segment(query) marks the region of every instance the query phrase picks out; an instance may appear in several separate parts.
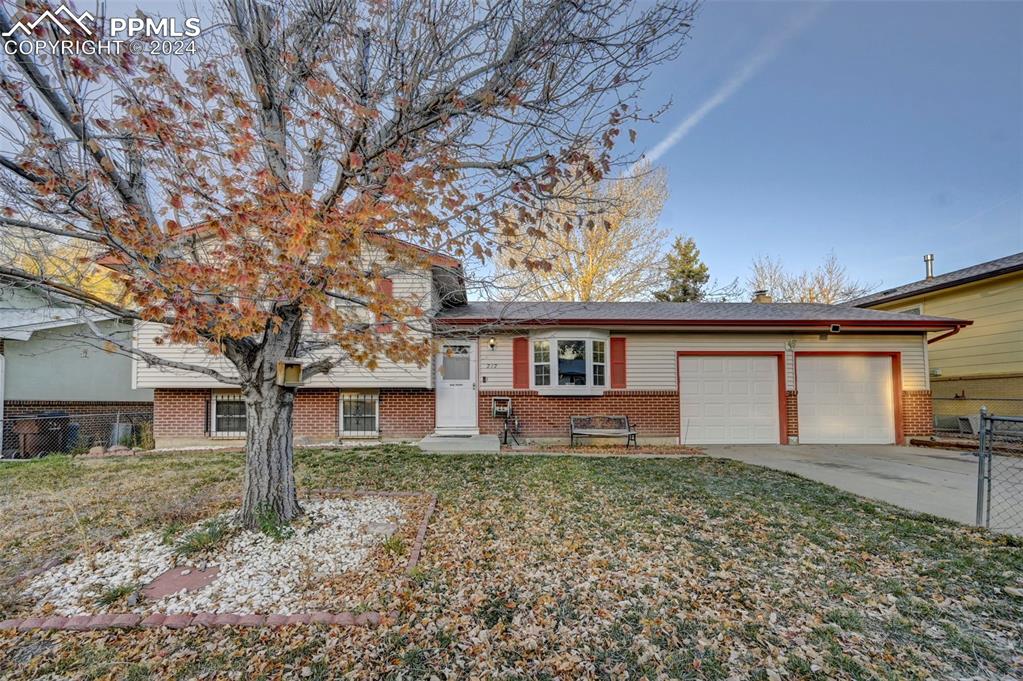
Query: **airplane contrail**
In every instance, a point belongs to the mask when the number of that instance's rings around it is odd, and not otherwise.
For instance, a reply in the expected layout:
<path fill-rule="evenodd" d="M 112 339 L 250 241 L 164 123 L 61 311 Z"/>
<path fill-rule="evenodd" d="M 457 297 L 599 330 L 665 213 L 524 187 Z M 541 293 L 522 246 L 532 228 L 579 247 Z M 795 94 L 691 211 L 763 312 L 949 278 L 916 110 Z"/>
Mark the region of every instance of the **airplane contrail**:
<path fill-rule="evenodd" d="M 709 97 L 675 127 L 668 136 L 652 148 L 641 161 L 633 165 L 627 174 L 632 175 L 641 164 L 654 163 L 683 138 L 711 112 L 729 99 L 747 82 L 753 77 L 772 59 L 778 54 L 785 44 L 805 29 L 817 16 L 825 6 L 824 2 L 816 3 L 810 4 L 809 9 L 798 13 L 781 30 L 767 38 L 758 50 Z"/>

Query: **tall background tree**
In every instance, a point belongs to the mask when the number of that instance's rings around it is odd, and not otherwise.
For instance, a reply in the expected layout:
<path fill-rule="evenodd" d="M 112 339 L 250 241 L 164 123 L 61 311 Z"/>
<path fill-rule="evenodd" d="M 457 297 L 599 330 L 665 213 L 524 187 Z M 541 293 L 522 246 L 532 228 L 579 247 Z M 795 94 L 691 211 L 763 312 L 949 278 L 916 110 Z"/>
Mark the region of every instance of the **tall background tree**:
<path fill-rule="evenodd" d="M 660 264 L 666 232 L 656 226 L 668 194 L 667 175 L 664 169 L 641 168 L 638 172 L 619 178 L 604 177 L 593 182 L 585 173 L 568 177 L 554 189 L 555 196 L 544 204 L 543 229 L 524 233 L 521 238 L 505 242 L 496 259 L 495 291 L 501 298 L 567 301 L 617 301 L 647 299 L 662 280 Z"/>
<path fill-rule="evenodd" d="M 615 142 L 629 125 L 652 116 L 636 107 L 637 94 L 652 68 L 677 56 L 690 28 L 694 6 L 667 0 L 632 7 L 628 1 L 546 0 L 396 0 L 387 3 L 347 0 L 220 0 L 192 56 L 110 54 L 39 55 L 14 47 L 13 21 L 39 16 L 49 3 L 34 3 L 15 18 L 0 4 L 0 33 L 6 33 L 0 92 L 5 101 L 0 143 L 0 226 L 58 237 L 62 245 L 85 244 L 115 269 L 127 303 L 111 302 L 82 286 L 7 262 L 0 267 L 0 281 L 33 285 L 126 320 L 162 324 L 164 342 L 199 344 L 228 362 L 223 370 L 146 353 L 115 338 L 104 339 L 148 363 L 200 373 L 240 389 L 247 408 L 247 444 L 241 522 L 251 527 L 262 512 L 286 521 L 300 513 L 293 473 L 292 412 L 296 388 L 277 385 L 276 364 L 285 357 L 304 358 L 303 378 L 348 365 L 374 367 L 380 358 L 424 363 L 432 349 L 422 311 L 374 284 L 379 278 L 428 269 L 429 251 L 488 260 L 500 244 L 551 229 L 544 210 L 565 180 L 597 182 L 631 160 L 614 153 Z M 530 269 L 548 262 L 527 253 L 521 264 Z M 42 21 L 35 37 L 53 37 L 53 27 Z M 93 38 L 74 28 L 71 42 Z"/>
<path fill-rule="evenodd" d="M 850 277 L 834 252 L 830 252 L 821 264 L 815 268 L 792 272 L 787 270 L 780 259 L 767 256 L 759 256 L 753 260 L 747 283 L 748 291 L 766 290 L 776 302 L 792 302 L 834 304 L 844 302 L 866 294 L 874 287 L 869 284 L 865 284 Z"/>
<path fill-rule="evenodd" d="M 709 269 L 700 257 L 700 252 L 692 238 L 682 235 L 675 237 L 671 250 L 667 253 L 664 264 L 665 288 L 654 293 L 654 299 L 664 302 L 696 302 L 704 299 L 708 292 L 707 288 L 710 277 Z"/>
<path fill-rule="evenodd" d="M 108 269 L 95 263 L 98 253 L 93 244 L 77 243 L 52 235 L 0 226 L 4 236 L 0 243 L 0 262 L 11 264 L 26 273 L 82 291 L 113 303 L 123 302 L 124 290 Z"/>

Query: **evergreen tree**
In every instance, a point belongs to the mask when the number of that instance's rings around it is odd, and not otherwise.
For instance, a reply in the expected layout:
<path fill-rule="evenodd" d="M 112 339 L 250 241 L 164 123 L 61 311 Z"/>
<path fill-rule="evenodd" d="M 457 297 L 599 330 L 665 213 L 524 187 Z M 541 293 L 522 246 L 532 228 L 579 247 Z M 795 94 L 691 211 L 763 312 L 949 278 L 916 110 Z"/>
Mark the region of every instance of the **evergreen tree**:
<path fill-rule="evenodd" d="M 705 288 L 709 280 L 709 271 L 707 265 L 701 261 L 699 250 L 691 237 L 677 236 L 670 251 L 666 257 L 665 275 L 667 280 L 666 288 L 653 294 L 656 300 L 664 302 L 693 302 L 702 300 L 706 293 Z"/>

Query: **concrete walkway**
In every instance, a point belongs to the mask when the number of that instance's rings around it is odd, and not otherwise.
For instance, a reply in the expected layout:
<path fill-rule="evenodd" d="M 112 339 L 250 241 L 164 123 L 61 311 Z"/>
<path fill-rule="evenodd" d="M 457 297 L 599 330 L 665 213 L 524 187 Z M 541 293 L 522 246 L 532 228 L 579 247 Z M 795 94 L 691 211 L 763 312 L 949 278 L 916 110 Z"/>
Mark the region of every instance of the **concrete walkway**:
<path fill-rule="evenodd" d="M 922 512 L 972 525 L 975 520 L 977 475 L 977 459 L 968 453 L 911 447 L 871 445 L 804 445 L 792 446 L 770 445 L 708 445 L 703 447 L 708 456 L 732 459 L 796 474 L 865 497 L 886 502 L 913 511 Z M 1017 534 L 1023 532 L 1021 526 L 1012 532 Z"/>
<path fill-rule="evenodd" d="M 498 436 L 481 434 L 473 435 L 444 435 L 432 434 L 422 439 L 418 444 L 422 451 L 434 453 L 500 453 L 500 442 Z"/>

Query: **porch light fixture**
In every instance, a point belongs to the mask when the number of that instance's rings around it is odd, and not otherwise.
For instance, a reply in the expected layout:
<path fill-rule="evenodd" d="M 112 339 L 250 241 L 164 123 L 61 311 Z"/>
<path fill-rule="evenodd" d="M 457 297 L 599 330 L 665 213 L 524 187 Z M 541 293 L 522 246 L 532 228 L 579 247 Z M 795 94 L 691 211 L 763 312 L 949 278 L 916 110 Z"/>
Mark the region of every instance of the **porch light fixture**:
<path fill-rule="evenodd" d="M 494 350 L 496 346 L 496 339 L 495 337 L 491 337 L 488 342 L 488 343 L 490 350 Z"/>

